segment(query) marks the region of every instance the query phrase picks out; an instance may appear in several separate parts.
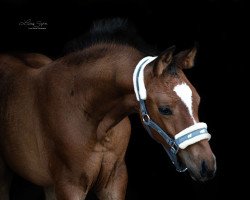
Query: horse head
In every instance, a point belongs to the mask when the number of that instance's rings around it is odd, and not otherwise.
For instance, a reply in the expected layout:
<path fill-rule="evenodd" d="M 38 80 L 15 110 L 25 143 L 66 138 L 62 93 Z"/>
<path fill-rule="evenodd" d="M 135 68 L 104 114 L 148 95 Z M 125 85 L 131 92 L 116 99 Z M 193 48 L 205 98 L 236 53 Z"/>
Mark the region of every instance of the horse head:
<path fill-rule="evenodd" d="M 196 52 L 196 48 L 186 50 L 174 55 L 174 46 L 161 53 L 157 58 L 152 59 L 147 63 L 149 67 L 145 68 L 144 74 L 145 92 L 142 92 L 141 97 L 137 98 L 140 103 L 142 119 L 151 136 L 157 141 L 163 145 L 165 149 L 173 155 L 170 150 L 173 146 L 170 144 L 173 143 L 177 146 L 174 152 L 176 155 L 176 160 L 172 159 L 173 163 L 177 166 L 178 161 L 178 166 L 182 165 L 182 168 L 188 170 L 192 178 L 199 181 L 206 181 L 214 176 L 216 169 L 216 160 L 209 144 L 210 135 L 207 131 L 206 124 L 199 122 L 198 111 L 200 101 L 200 97 L 193 85 L 188 80 L 183 71 L 183 69 L 188 69 L 193 67 Z"/>

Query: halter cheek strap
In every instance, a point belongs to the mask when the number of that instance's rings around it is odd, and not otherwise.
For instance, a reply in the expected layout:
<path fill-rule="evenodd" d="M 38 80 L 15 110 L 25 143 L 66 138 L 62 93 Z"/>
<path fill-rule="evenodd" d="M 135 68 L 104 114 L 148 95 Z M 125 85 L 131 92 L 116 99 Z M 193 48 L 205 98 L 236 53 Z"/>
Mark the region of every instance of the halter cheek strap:
<path fill-rule="evenodd" d="M 151 119 L 147 111 L 145 103 L 147 96 L 146 90 L 144 82 L 144 70 L 147 65 L 151 62 L 157 58 L 148 56 L 140 60 L 135 69 L 133 75 L 133 79 L 134 89 L 136 96 L 137 100 L 140 105 L 140 113 L 144 124 L 146 129 L 150 136 L 154 139 L 152 134 L 150 128 L 155 130 L 171 148 L 167 149 L 163 144 L 163 146 L 175 167 L 178 172 L 184 172 L 187 168 L 180 163 L 177 158 L 177 154 L 179 149 L 184 149 L 190 145 L 205 139 L 210 139 L 211 135 L 207 131 L 207 125 L 201 122 L 193 125 L 183 130 L 177 134 L 173 138 Z"/>

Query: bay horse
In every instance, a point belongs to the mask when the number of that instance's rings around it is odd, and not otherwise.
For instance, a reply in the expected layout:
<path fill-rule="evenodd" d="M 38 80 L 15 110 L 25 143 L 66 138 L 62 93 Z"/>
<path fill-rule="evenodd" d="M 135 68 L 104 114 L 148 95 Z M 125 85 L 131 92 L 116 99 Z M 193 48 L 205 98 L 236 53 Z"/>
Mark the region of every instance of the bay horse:
<path fill-rule="evenodd" d="M 1 199 L 8 199 L 9 189 L 12 171 L 33 183 L 44 187 L 47 200 L 84 200 L 89 191 L 95 192 L 98 198 L 104 200 L 125 199 L 127 180 L 127 172 L 124 159 L 131 132 L 130 122 L 127 116 L 131 113 L 135 112 L 139 113 L 143 124 L 153 139 L 162 144 L 177 170 L 182 171 L 188 170 L 192 178 L 199 181 L 206 181 L 214 176 L 216 169 L 216 161 L 209 144 L 210 135 L 207 131 L 206 123 L 199 122 L 198 113 L 198 108 L 200 100 L 198 93 L 183 73 L 183 69 L 188 69 L 193 66 L 196 53 L 196 48 L 189 49 L 175 54 L 173 46 L 158 54 L 144 45 L 141 39 L 137 38 L 136 34 L 128 28 L 127 22 L 121 19 L 114 19 L 97 21 L 88 34 L 69 45 L 70 52 L 64 56 L 54 61 L 45 56 L 37 54 L 18 56 L 4 54 L 0 56 L 0 195 Z"/>

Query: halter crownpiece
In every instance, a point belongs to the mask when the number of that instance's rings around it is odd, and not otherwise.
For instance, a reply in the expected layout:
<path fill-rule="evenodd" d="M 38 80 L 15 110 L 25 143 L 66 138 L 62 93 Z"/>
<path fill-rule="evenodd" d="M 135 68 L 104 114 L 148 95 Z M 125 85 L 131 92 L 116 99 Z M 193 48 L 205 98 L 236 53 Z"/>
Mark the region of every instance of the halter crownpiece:
<path fill-rule="evenodd" d="M 146 95 L 146 90 L 144 82 L 144 70 L 147 65 L 151 62 L 155 60 L 158 57 L 154 57 L 148 56 L 140 60 L 135 69 L 133 75 L 134 90 L 136 95 L 137 101 L 140 101 L 140 99 L 145 100 L 146 100 L 147 94 Z"/>
<path fill-rule="evenodd" d="M 158 57 L 154 57 L 148 56 L 140 60 L 135 69 L 133 75 L 133 81 L 134 89 L 136 96 L 137 100 L 140 104 L 140 113 L 144 124 L 146 129 L 150 136 L 154 139 L 152 134 L 150 128 L 154 129 L 165 141 L 171 148 L 168 149 L 163 146 L 170 158 L 172 162 L 175 166 L 178 172 L 183 172 L 188 169 L 180 163 L 177 158 L 177 154 L 179 149 L 184 149 L 189 146 L 202 140 L 206 139 L 210 140 L 211 136 L 207 131 L 207 124 L 200 122 L 195 124 L 188 127 L 177 134 L 173 138 L 151 119 L 147 111 L 145 103 L 147 96 L 146 90 L 144 82 L 144 70 L 146 66 Z"/>

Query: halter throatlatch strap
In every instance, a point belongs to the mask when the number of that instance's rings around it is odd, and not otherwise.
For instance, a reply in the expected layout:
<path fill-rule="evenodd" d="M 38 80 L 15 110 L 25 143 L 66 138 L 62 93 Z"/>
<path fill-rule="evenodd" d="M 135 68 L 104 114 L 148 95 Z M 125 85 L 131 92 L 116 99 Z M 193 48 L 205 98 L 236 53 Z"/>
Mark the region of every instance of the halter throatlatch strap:
<path fill-rule="evenodd" d="M 133 81 L 134 89 L 136 96 L 137 100 L 140 105 L 140 113 L 145 127 L 150 136 L 154 139 L 150 128 L 155 130 L 164 140 L 168 144 L 170 148 L 166 148 L 163 144 L 163 146 L 175 167 L 178 172 L 183 172 L 187 170 L 187 169 L 183 164 L 179 162 L 177 158 L 177 154 L 179 149 L 184 149 L 188 146 L 205 139 L 210 139 L 211 135 L 207 131 L 207 125 L 204 123 L 197 123 L 181 131 L 180 133 L 176 134 L 174 138 L 170 137 L 168 133 L 165 131 L 151 119 L 147 111 L 145 103 L 147 96 L 146 90 L 144 82 L 144 70 L 147 65 L 151 62 L 157 58 L 148 56 L 140 60 L 135 69 L 133 75 Z"/>

